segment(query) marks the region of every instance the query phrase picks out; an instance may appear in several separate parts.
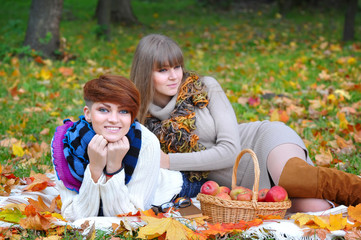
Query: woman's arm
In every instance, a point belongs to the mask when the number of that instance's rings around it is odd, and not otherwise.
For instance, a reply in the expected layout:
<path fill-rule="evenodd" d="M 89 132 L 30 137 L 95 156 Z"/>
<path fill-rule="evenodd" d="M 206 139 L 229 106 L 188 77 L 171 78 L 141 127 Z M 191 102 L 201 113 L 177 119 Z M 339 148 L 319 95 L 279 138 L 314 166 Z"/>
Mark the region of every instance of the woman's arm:
<path fill-rule="evenodd" d="M 74 191 L 70 190 L 66 188 L 61 180 L 56 180 L 56 187 L 59 191 L 62 202 L 62 207 L 61 212 L 63 217 L 70 221 L 74 221 L 81 218 L 89 217 L 93 216 L 97 216 L 99 211 L 100 198 L 99 185 L 100 182 L 105 182 L 105 177 L 104 175 L 99 178 L 97 184 L 92 180 L 88 165 L 84 173 L 84 178 L 81 186 L 78 193 Z"/>
<path fill-rule="evenodd" d="M 152 203 L 157 186 L 159 174 L 160 162 L 160 147 L 158 139 L 149 130 L 142 126 L 142 145 L 136 167 L 129 183 L 125 186 L 124 169 L 119 173 L 115 175 L 106 182 L 100 186 L 100 194 L 102 199 L 104 215 L 107 216 L 116 216 L 114 215 L 138 211 L 138 209 L 145 210 L 150 208 Z"/>
<path fill-rule="evenodd" d="M 199 142 L 203 142 L 207 149 L 202 151 L 189 153 L 179 153 L 169 154 L 170 160 L 170 169 L 174 170 L 197 171 L 201 171 L 214 170 L 232 167 L 234 164 L 235 159 L 240 150 L 241 145 L 239 136 L 237 119 L 231 104 L 223 90 L 219 84 L 214 78 L 208 77 L 204 77 L 203 80 L 207 87 L 209 100 L 207 108 L 197 111 L 196 118 L 197 133 L 200 139 Z"/>

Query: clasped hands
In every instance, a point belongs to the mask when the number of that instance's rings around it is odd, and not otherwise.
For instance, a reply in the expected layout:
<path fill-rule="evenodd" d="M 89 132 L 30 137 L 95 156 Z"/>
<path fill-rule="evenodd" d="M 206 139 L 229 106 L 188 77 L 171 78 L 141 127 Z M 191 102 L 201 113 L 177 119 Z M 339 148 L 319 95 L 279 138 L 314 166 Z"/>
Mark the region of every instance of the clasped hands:
<path fill-rule="evenodd" d="M 115 172 L 122 167 L 122 162 L 130 147 L 129 141 L 127 137 L 123 136 L 119 141 L 115 142 L 108 142 L 102 135 L 96 134 L 90 142 L 88 146 L 89 166 L 93 181 L 97 182 L 103 171 L 105 167 L 108 173 Z"/>

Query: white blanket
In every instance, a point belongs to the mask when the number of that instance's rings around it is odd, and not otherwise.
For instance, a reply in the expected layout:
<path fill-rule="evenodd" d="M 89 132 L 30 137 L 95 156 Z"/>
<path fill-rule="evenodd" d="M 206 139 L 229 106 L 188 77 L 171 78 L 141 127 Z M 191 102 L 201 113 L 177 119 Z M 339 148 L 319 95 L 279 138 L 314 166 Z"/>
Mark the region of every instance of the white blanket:
<path fill-rule="evenodd" d="M 243 233 L 244 237 L 263 239 L 268 239 L 272 237 L 277 240 L 296 239 L 319 239 L 314 236 L 307 238 L 303 237 L 304 233 L 302 229 L 296 225 L 292 219 L 288 220 L 284 219 L 285 220 L 266 220 L 262 225 L 250 228 Z M 63 225 L 68 224 L 75 228 L 80 228 L 83 223 L 88 222 L 89 226 L 85 233 L 90 231 L 93 228 L 111 232 L 112 230 L 112 223 L 117 223 L 118 225 L 121 221 L 130 228 L 135 229 L 146 224 L 137 217 L 88 217 L 90 218 L 79 219 L 72 223 L 60 221 L 56 224 Z M 58 191 L 53 187 L 47 187 L 45 190 L 37 192 L 23 192 L 22 190 L 25 186 L 23 185 L 13 189 L 9 197 L 0 197 L 0 208 L 12 203 L 18 204 L 23 203 L 28 204 L 27 198 L 37 200 L 39 195 L 48 206 L 53 199 L 59 195 Z M 325 215 L 343 213 L 347 213 L 347 207 L 342 205 L 326 211 L 320 212 L 306 213 L 308 214 L 321 215 Z M 345 235 L 345 231 L 334 231 L 327 235 L 327 239 L 331 239 L 335 237 L 341 237 Z M 0 221 L 0 227 L 8 227 L 14 224 Z M 193 200 L 194 205 L 200 208 L 200 203 L 195 197 Z M 54 173 L 47 176 L 54 180 Z M 292 216 L 290 215 L 286 215 L 286 219 Z"/>

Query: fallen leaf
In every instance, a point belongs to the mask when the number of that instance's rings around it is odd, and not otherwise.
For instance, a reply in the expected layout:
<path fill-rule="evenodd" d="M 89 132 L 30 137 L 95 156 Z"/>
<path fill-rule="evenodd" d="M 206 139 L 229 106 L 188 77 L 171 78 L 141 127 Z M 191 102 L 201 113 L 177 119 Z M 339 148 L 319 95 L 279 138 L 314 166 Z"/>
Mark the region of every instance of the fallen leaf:
<path fill-rule="evenodd" d="M 162 219 L 152 217 L 144 216 L 140 217 L 149 224 L 140 228 L 138 234 L 138 238 L 147 239 L 152 239 L 161 236 L 165 233 L 166 233 L 166 239 L 169 240 L 181 240 L 188 239 L 187 236 L 189 233 L 186 226 L 175 219 L 170 217 L 166 218 L 160 218 Z"/>
<path fill-rule="evenodd" d="M 1 209 L 0 214 L 0 219 L 3 221 L 15 223 L 19 223 L 20 219 L 27 217 L 21 213 L 20 209 L 14 207 L 14 208 Z"/>
<path fill-rule="evenodd" d="M 12 151 L 14 155 L 19 157 L 23 157 L 24 153 L 25 154 L 24 150 L 21 145 L 21 141 L 19 142 L 18 142 L 12 145 Z"/>
<path fill-rule="evenodd" d="M 324 240 L 326 239 L 328 233 L 329 233 L 331 232 L 326 229 L 307 229 L 303 230 L 304 232 L 304 237 L 312 237 L 317 236 L 319 239 Z"/>
<path fill-rule="evenodd" d="M 354 207 L 355 206 L 349 206 L 348 209 L 348 214 L 352 219 L 361 223 L 361 204 L 359 204 Z"/>
<path fill-rule="evenodd" d="M 315 156 L 316 164 L 318 166 L 328 167 L 332 161 L 333 159 L 332 155 L 329 149 L 326 150 L 322 148 L 320 149 L 320 153 Z"/>

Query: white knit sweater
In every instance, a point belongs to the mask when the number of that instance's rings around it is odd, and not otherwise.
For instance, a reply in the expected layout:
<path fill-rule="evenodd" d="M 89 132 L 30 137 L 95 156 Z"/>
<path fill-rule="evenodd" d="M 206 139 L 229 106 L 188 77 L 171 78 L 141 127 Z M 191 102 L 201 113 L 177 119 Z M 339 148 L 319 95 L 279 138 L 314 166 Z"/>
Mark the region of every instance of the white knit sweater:
<path fill-rule="evenodd" d="M 57 188 L 61 196 L 62 204 L 61 210 L 63 217 L 70 221 L 86 217 L 97 216 L 99 211 L 100 199 L 102 199 L 103 210 L 104 216 L 114 216 L 131 212 L 135 213 L 136 211 L 149 209 L 152 204 L 160 204 L 170 200 L 176 194 L 180 192 L 183 182 L 181 172 L 162 169 L 160 171 L 160 147 L 159 142 L 155 135 L 142 125 L 141 127 L 142 135 L 142 144 L 138 159 L 138 161 L 131 179 L 127 186 L 125 183 L 125 174 L 123 170 L 106 181 L 106 177 L 103 173 L 96 184 L 92 179 L 89 167 L 86 168 L 83 181 L 78 193 L 77 193 L 66 188 L 61 180 L 56 180 Z"/>

